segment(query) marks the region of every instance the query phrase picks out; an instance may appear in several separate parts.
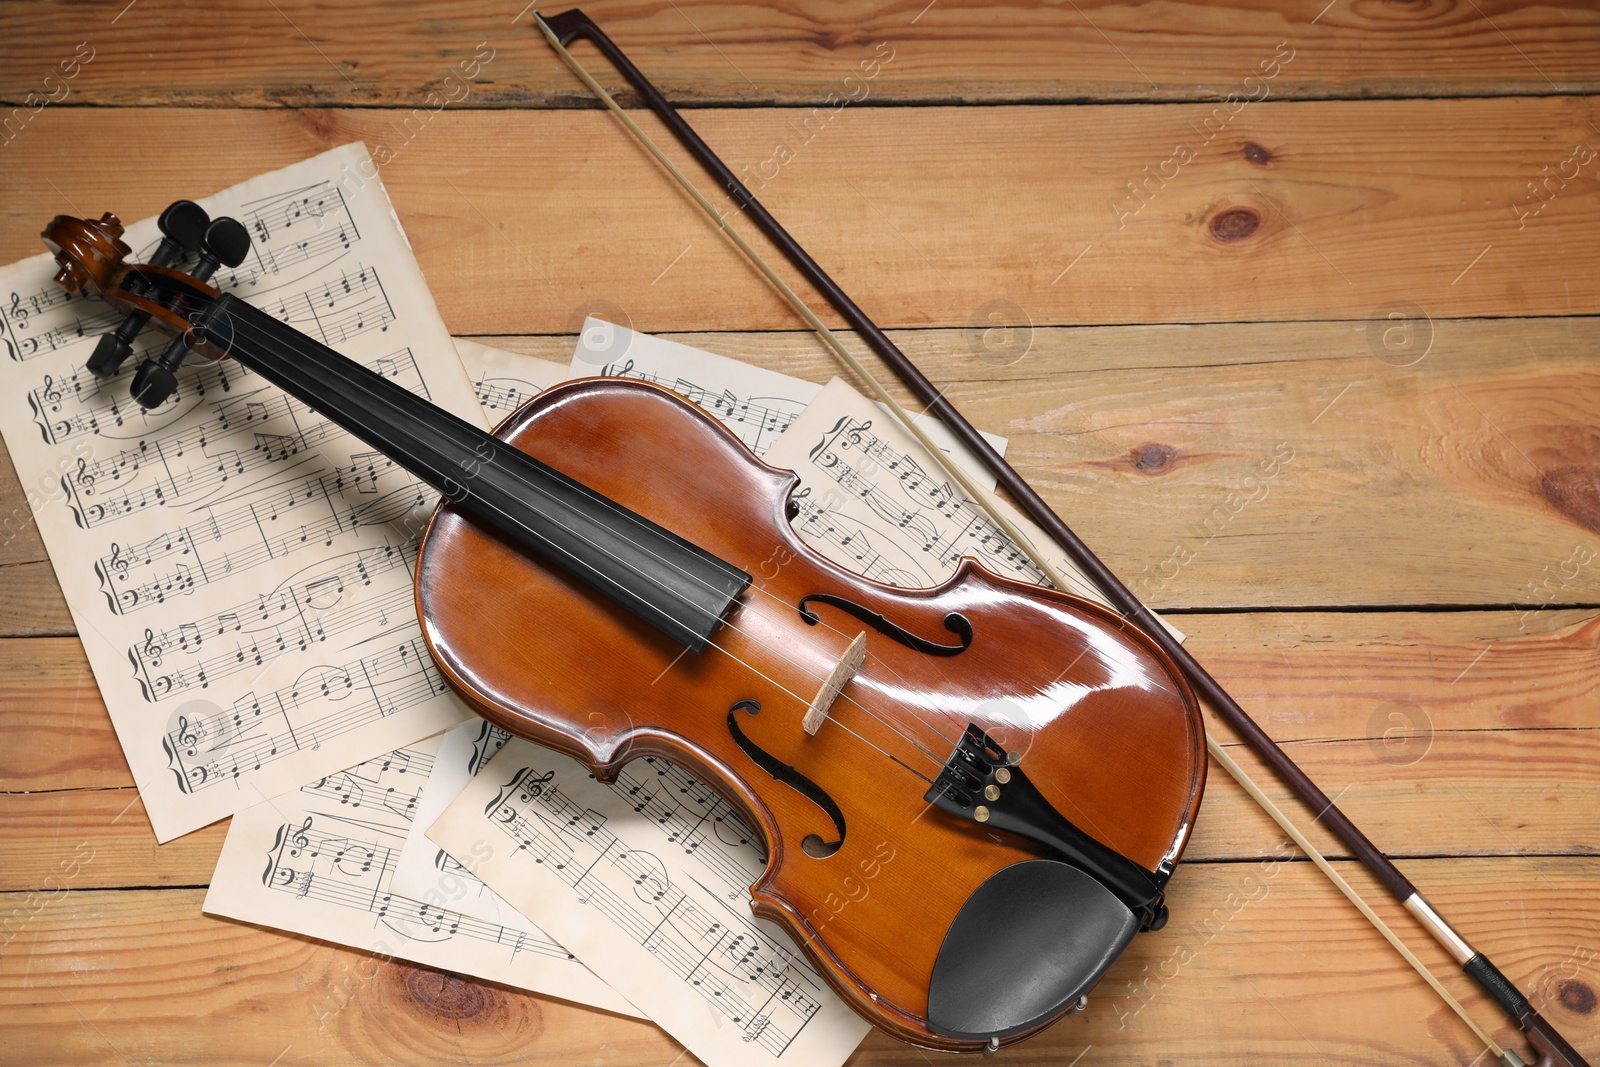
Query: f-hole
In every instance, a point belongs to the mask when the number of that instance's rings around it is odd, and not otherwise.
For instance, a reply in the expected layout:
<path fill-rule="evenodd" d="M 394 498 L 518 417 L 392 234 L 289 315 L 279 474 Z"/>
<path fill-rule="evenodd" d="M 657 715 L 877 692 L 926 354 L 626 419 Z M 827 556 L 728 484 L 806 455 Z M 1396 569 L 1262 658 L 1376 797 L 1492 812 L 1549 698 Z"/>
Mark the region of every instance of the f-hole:
<path fill-rule="evenodd" d="M 869 608 L 833 594 L 815 593 L 802 598 L 797 607 L 802 619 L 809 625 L 816 625 L 820 618 L 809 606 L 811 602 L 826 604 L 839 608 L 888 637 L 918 652 L 933 656 L 953 656 L 964 652 L 973 642 L 973 627 L 965 616 L 954 612 L 947 614 L 943 621 L 946 629 L 958 638 L 959 644 L 943 645 L 914 634 Z"/>
<path fill-rule="evenodd" d="M 742 751 L 776 780 L 794 789 L 816 805 L 832 820 L 837 836 L 836 840 L 824 841 L 820 835 L 814 833 L 806 836 L 801 843 L 802 850 L 809 856 L 820 859 L 831 857 L 841 848 L 846 832 L 845 817 L 837 804 L 825 790 L 792 766 L 784 763 L 764 750 L 743 732 L 738 723 L 738 712 L 743 711 L 752 716 L 760 713 L 762 707 L 757 700 L 743 699 L 733 704 L 728 713 L 727 723 L 730 734 Z"/>

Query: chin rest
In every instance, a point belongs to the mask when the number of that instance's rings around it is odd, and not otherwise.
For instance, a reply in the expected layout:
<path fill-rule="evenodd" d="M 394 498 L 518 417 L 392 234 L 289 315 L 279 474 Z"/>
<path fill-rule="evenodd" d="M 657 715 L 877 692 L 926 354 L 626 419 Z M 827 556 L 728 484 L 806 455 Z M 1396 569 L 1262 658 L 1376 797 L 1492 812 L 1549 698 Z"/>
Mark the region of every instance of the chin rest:
<path fill-rule="evenodd" d="M 1091 876 L 1056 860 L 1038 859 L 1017 863 L 990 876 L 962 906 L 943 941 L 929 982 L 928 1025 L 934 1032 L 951 1037 L 985 1040 L 1010 1036 L 1050 1021 L 1086 993 L 1127 946 L 1139 927 L 1131 909 Z"/>

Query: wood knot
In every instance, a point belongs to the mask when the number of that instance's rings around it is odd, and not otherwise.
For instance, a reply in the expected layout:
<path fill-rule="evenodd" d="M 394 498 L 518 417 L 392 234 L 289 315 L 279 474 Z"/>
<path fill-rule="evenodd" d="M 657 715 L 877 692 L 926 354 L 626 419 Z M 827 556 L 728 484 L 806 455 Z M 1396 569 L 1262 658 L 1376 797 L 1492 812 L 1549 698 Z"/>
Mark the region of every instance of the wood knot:
<path fill-rule="evenodd" d="M 1259 165 L 1266 165 L 1274 159 L 1273 153 L 1258 143 L 1251 141 L 1246 141 L 1242 147 L 1241 151 L 1244 158 L 1251 163 Z"/>
<path fill-rule="evenodd" d="M 439 1018 L 457 1020 L 479 1016 L 491 1007 L 492 993 L 483 987 L 452 974 L 427 969 L 409 968 L 404 980 L 406 989 L 416 1005 L 425 1012 Z"/>
<path fill-rule="evenodd" d="M 1146 474 L 1153 475 L 1165 472 L 1176 456 L 1176 450 L 1172 447 L 1164 444 L 1152 443 L 1143 445 L 1131 450 L 1130 457 L 1134 469 Z"/>
<path fill-rule="evenodd" d="M 1596 992 L 1586 984 L 1576 979 L 1569 979 L 1561 983 L 1558 992 L 1558 998 L 1563 1007 L 1577 1014 L 1586 1015 L 1594 1013 L 1597 1005 Z"/>
<path fill-rule="evenodd" d="M 1544 498 L 1561 513 L 1592 532 L 1600 533 L 1600 468 L 1582 465 L 1566 465 L 1549 469 L 1541 473 L 1539 487 Z"/>
<path fill-rule="evenodd" d="M 1233 243 L 1244 240 L 1256 232 L 1260 225 L 1261 218 L 1258 212 L 1251 208 L 1235 207 L 1222 211 L 1213 218 L 1210 224 L 1210 231 L 1214 238 L 1223 243 Z"/>

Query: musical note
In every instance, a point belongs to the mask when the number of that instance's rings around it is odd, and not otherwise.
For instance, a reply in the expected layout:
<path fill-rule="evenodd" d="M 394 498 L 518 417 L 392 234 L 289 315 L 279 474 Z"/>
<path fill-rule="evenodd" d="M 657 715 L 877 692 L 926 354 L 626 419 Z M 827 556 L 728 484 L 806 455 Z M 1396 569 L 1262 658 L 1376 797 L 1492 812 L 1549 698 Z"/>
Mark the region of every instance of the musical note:
<path fill-rule="evenodd" d="M 438 739 L 430 739 L 370 759 L 235 815 L 204 903 L 206 913 L 266 924 L 334 942 L 637 1016 L 637 1011 L 540 930 L 524 919 L 503 923 L 483 921 L 453 910 L 445 897 L 419 902 L 396 893 L 392 883 L 398 851 L 416 815 L 417 796 L 433 762 Z M 340 1003 L 320 1004 L 318 1010 L 336 1010 Z"/>
<path fill-rule="evenodd" d="M 253 690 L 234 700 L 233 715 L 217 715 L 201 722 L 209 731 L 204 745 L 185 745 L 176 731 L 169 731 L 163 743 L 169 771 L 187 792 L 200 792 L 248 768 L 252 771 L 315 746 L 367 729 L 380 720 L 433 700 L 449 692 L 417 635 L 344 665 L 320 664 L 304 669 L 291 683 L 259 695 Z M 208 689 L 214 679 L 241 672 L 255 676 L 265 661 L 259 642 L 236 642 L 212 660 L 174 667 L 150 681 L 153 701 L 185 689 Z M 414 624 L 405 632 L 415 634 Z"/>
<path fill-rule="evenodd" d="M 341 271 L 337 278 L 325 280 L 321 286 L 291 295 L 279 295 L 277 301 L 265 304 L 266 308 L 282 321 L 332 346 L 337 346 L 369 330 L 376 329 L 385 331 L 397 316 L 375 267 L 361 267 L 353 275 L 348 271 Z"/>
<path fill-rule="evenodd" d="M 238 268 L 221 273 L 213 280 L 222 288 L 237 291 L 256 291 L 263 282 L 285 284 L 284 274 L 301 279 L 339 260 L 361 237 L 339 183 L 323 180 L 299 189 L 277 193 L 245 203 L 237 216 L 252 237 L 252 257 Z"/>
<path fill-rule="evenodd" d="M 954 573 L 962 557 L 974 557 L 997 574 L 1046 585 L 1044 574 L 979 505 L 945 477 L 918 442 L 894 420 L 838 379 L 829 384 L 764 458 L 771 464 L 796 470 L 801 486 L 794 497 L 801 511 L 793 524 L 802 538 L 822 555 L 887 584 L 920 587 L 937 585 Z M 1005 504 L 998 506 L 1069 581 L 1073 593 L 1104 603 L 1103 597 L 1038 527 Z"/>
<path fill-rule="evenodd" d="M 569 371 L 574 375 L 599 373 L 653 382 L 676 392 L 706 409 L 758 455 L 762 455 L 821 390 L 816 384 L 752 366 L 591 318 L 586 320 Z"/>
<path fill-rule="evenodd" d="M 601 783 L 571 759 L 514 738 L 506 741 L 426 833 L 551 934 L 709 1065 L 842 1063 L 869 1028 L 840 1001 L 791 942 L 751 920 L 745 900 L 766 863 L 747 830 L 734 831 L 743 843 L 722 840 L 710 828 L 729 815 L 714 792 L 663 760 L 637 760 L 612 784 Z M 442 748 L 433 773 L 462 762 L 460 742 Z M 472 740 L 474 749 L 490 749 L 481 733 Z M 446 736 L 468 738 L 471 723 Z M 685 1000 L 697 1000 L 704 1010 L 686 1010 Z"/>

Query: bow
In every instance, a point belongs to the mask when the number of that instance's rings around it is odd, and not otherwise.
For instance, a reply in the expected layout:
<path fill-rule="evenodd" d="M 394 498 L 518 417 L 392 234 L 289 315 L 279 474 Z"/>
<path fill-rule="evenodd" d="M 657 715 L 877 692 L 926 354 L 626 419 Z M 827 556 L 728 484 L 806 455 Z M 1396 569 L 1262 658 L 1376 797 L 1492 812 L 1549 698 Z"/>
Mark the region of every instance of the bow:
<path fill-rule="evenodd" d="M 592 42 L 626 79 L 684 147 L 877 355 L 893 369 L 899 379 L 984 465 L 1030 517 L 1044 529 L 1126 618 L 1144 630 L 1172 657 L 1203 699 L 1308 807 L 1526 1034 L 1541 1067 L 1588 1067 L 1585 1061 L 1510 981 L 1439 914 L 1411 882 L 1270 737 L 961 414 L 766 209 L 643 74 L 586 14 L 576 8 L 546 19 L 534 11 L 534 23 L 558 55 L 687 191 L 821 338 L 868 385 L 972 499 L 984 503 L 985 497 L 957 465 L 949 463 L 890 395 L 731 224 L 565 48 L 578 37 Z M 1219 745 L 1208 736 L 1208 750 L 1475 1032 L 1504 1067 L 1526 1067 L 1522 1056 L 1495 1043 Z M 1060 588 L 1068 587 L 1065 578 L 1028 548 L 1028 541 L 1002 514 L 990 514 Z"/>

